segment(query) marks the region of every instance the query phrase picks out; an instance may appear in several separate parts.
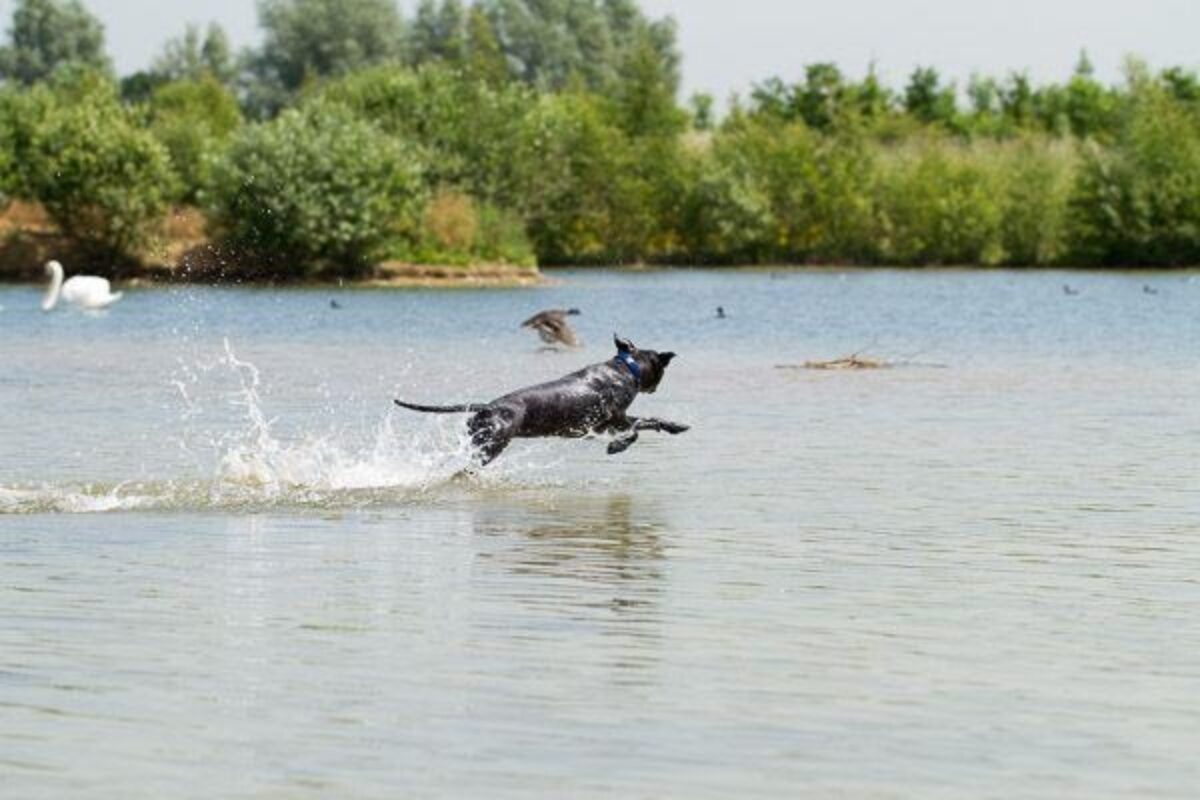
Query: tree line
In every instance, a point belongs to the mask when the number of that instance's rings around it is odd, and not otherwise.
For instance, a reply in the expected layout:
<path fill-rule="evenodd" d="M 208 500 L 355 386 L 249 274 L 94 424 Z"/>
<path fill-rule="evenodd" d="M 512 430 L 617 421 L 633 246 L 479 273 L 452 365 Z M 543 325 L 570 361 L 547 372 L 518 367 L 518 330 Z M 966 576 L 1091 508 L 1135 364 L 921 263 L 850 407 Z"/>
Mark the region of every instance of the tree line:
<path fill-rule="evenodd" d="M 389 0 L 259 0 L 262 45 L 236 54 L 220 26 L 188 27 L 142 72 L 117 79 L 105 51 L 102 27 L 78 0 L 18 0 L 0 64 L 0 197 L 39 202 L 66 236 L 99 258 L 138 260 L 152 252 L 169 208 L 201 208 L 213 242 L 237 254 L 240 274 L 301 277 L 317 273 L 362 275 L 384 259 L 450 263 L 806 263 L 1132 266 L 1200 263 L 1200 79 L 1187 68 L 1153 71 L 1132 59 L 1118 85 L 1099 83 L 1085 55 L 1065 82 L 1036 85 L 1025 75 L 974 76 L 961 88 L 928 68 L 916 69 L 901 90 L 888 87 L 873 69 L 857 80 L 828 63 L 810 64 L 794 82 L 771 77 L 730 102 L 719 120 L 708 95 L 679 99 L 680 60 L 673 21 L 649 19 L 632 0 L 424 0 L 408 18 Z"/>

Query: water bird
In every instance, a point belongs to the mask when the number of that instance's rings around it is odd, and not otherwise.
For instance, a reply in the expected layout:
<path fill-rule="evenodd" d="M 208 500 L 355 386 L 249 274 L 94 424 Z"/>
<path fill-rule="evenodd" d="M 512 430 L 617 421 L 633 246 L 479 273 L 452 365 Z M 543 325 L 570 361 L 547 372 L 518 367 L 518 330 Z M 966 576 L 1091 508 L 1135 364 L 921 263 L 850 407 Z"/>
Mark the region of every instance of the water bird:
<path fill-rule="evenodd" d="M 330 300 L 330 305 L 329 303 L 331 309 L 338 310 L 342 308 L 341 304 L 336 301 L 338 300 Z"/>
<path fill-rule="evenodd" d="M 122 298 L 123 292 L 112 293 L 109 280 L 100 277 L 83 275 L 74 276 L 64 281 L 64 267 L 56 260 L 51 260 L 45 266 L 45 270 L 51 281 L 41 305 L 42 311 L 50 311 L 56 306 L 60 298 L 76 306 L 86 309 L 100 309 L 108 307 Z"/>
<path fill-rule="evenodd" d="M 727 317 L 724 309 L 719 305 L 716 310 L 716 317 L 719 319 L 726 319 Z"/>
<path fill-rule="evenodd" d="M 1062 289 L 1064 294 L 1071 296 L 1078 295 L 1079 291 L 1073 288 L 1067 284 L 1063 284 Z"/>
<path fill-rule="evenodd" d="M 1143 285 L 1143 293 L 1151 295 L 1156 295 L 1160 292 L 1156 289 L 1147 284 Z"/>
<path fill-rule="evenodd" d="M 536 330 L 542 341 L 552 346 L 561 344 L 567 347 L 578 347 L 580 343 L 577 336 L 566 320 L 566 316 L 573 316 L 582 314 L 578 308 L 565 309 L 557 309 L 545 310 L 534 315 L 522 323 L 520 327 L 528 327 Z"/>

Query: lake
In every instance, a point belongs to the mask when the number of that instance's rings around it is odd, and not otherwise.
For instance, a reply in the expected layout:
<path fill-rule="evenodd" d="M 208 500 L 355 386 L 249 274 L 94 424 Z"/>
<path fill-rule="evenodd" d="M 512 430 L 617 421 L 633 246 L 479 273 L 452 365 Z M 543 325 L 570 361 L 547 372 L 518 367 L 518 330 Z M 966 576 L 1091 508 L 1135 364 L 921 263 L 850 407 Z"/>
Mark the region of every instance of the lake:
<path fill-rule="evenodd" d="M 544 289 L 504 291 L 281 290 L 189 287 L 134 290 L 108 312 L 39 311 L 36 287 L 0 287 L 0 795 L 13 798 L 772 797 L 1194 797 L 1200 777 L 1200 283 L 1197 273 L 1083 273 L 944 270 L 570 271 Z M 430 404 L 485 400 L 611 357 L 614 331 L 647 348 L 679 352 L 657 394 L 639 397 L 632 411 L 691 424 L 682 436 L 647 433 L 624 455 L 606 456 L 604 440 L 521 440 L 476 478 L 454 478 L 468 459 L 462 416 L 432 417 L 393 408 L 392 397 Z M 581 351 L 547 353 L 519 322 L 540 308 L 578 306 Z M 893 369 L 821 372 L 800 365 L 855 353 L 896 362 Z"/>

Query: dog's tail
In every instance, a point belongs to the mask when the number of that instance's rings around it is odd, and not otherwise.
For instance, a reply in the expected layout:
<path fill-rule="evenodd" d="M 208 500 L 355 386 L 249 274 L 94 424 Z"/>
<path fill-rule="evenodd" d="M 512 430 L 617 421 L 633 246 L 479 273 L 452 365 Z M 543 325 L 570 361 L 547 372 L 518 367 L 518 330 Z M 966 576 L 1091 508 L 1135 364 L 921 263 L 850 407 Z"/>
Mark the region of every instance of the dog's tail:
<path fill-rule="evenodd" d="M 448 406 L 430 406 L 408 403 L 397 399 L 393 401 L 399 407 L 419 412 L 428 413 L 448 414 L 457 413 L 473 413 L 482 410 L 485 406 L 482 404 L 467 404 Z"/>

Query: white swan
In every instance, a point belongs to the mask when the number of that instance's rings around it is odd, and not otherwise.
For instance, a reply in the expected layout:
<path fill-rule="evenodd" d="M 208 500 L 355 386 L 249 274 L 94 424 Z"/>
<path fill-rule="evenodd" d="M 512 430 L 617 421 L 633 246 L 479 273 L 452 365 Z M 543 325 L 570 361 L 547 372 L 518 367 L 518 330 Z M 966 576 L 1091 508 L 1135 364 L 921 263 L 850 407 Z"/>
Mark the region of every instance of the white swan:
<path fill-rule="evenodd" d="M 52 260 L 45 265 L 46 273 L 50 276 L 51 282 L 41 305 L 42 311 L 49 311 L 55 307 L 60 297 L 70 303 L 85 309 L 103 309 L 121 299 L 123 292 L 112 293 L 110 283 L 107 279 L 94 276 L 74 276 L 64 282 L 64 269 L 58 261 Z"/>

